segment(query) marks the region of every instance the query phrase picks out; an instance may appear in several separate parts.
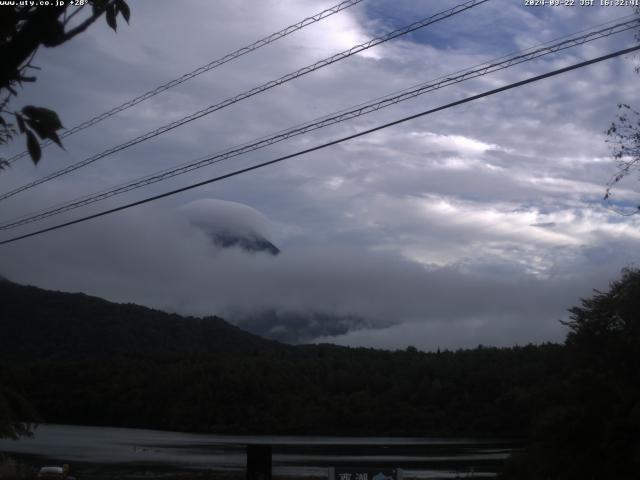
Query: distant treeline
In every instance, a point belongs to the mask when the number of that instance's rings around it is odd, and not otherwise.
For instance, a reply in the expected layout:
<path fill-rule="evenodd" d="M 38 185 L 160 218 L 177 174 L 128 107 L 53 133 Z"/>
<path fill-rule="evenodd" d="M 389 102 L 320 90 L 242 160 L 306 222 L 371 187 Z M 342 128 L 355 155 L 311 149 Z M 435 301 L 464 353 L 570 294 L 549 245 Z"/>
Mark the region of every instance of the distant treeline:
<path fill-rule="evenodd" d="M 523 436 L 528 432 L 530 419 L 546 408 L 546 380 L 559 377 L 564 360 L 564 349 L 556 344 L 506 349 L 482 348 L 457 352 L 421 353 L 413 349 L 393 352 L 322 345 L 274 351 L 233 354 L 200 354 L 185 356 L 137 356 L 76 360 L 43 360 L 2 365 L 0 380 L 23 393 L 46 422 L 137 427 L 201 432 L 357 435 L 458 435 L 462 434 Z"/>
<path fill-rule="evenodd" d="M 2 390 L 27 399 L 43 421 L 59 423 L 121 426 L 235 434 L 428 435 L 517 436 L 527 440 L 527 449 L 506 464 L 504 478 L 523 480 L 544 479 L 637 478 L 640 465 L 640 272 L 630 269 L 605 293 L 598 292 L 571 310 L 566 343 L 506 348 L 492 348 L 424 353 L 411 347 L 400 352 L 326 345 L 293 347 L 263 340 L 218 320 L 184 318 L 132 305 L 117 305 L 91 297 L 51 292 L 4 282 L 0 291 L 12 293 L 0 306 L 0 426 L 2 422 Z"/>

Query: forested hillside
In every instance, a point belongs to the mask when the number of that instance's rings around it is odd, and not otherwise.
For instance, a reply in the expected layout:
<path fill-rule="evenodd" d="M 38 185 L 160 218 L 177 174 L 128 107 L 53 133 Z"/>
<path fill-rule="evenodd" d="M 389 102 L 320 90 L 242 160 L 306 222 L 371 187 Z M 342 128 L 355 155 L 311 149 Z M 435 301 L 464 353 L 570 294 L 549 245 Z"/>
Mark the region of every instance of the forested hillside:
<path fill-rule="evenodd" d="M 29 286 L 24 286 L 5 280 L 0 281 L 0 358 L 31 361 L 41 359 L 76 359 L 138 354 L 143 355 L 236 352 L 248 352 L 257 349 L 281 348 L 285 346 L 248 333 L 216 317 L 199 318 L 179 316 L 133 304 L 118 304 L 80 293 L 68 293 L 51 291 Z"/>
<path fill-rule="evenodd" d="M 4 365 L 0 378 L 23 392 L 44 419 L 51 422 L 157 428 L 162 429 L 236 433 L 360 434 L 428 435 L 435 434 L 525 435 L 531 416 L 545 406 L 535 401 L 540 393 L 540 379 L 553 377 L 562 363 L 562 348 L 555 345 L 506 349 L 485 349 L 427 354 L 411 351 L 390 352 L 323 345 L 280 351 L 209 355 L 169 356 L 123 356 L 111 359 L 63 360 L 43 360 Z"/>

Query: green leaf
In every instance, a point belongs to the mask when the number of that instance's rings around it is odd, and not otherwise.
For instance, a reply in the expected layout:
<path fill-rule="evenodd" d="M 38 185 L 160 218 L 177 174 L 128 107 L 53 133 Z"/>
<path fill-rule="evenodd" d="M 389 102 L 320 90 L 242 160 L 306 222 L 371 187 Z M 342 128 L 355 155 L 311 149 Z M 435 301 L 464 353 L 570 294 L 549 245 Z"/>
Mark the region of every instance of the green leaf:
<path fill-rule="evenodd" d="M 51 131 L 53 132 L 49 132 L 48 138 L 49 138 L 54 142 L 61 148 L 64 150 L 65 150 L 60 140 L 60 139 L 55 131 Z"/>
<path fill-rule="evenodd" d="M 106 20 L 108 25 L 115 31 L 117 31 L 117 27 L 116 16 L 117 14 L 115 5 L 112 4 L 107 7 L 106 12 Z"/>
<path fill-rule="evenodd" d="M 30 106 L 25 106 L 22 110 L 23 113 L 43 126 L 48 131 L 54 131 L 63 128 L 60 120 L 56 112 L 47 108 Z"/>
<path fill-rule="evenodd" d="M 31 130 L 35 131 L 40 138 L 43 139 L 47 137 L 47 131 L 44 129 L 42 125 L 35 121 L 29 118 L 25 119 L 26 124 Z"/>
<path fill-rule="evenodd" d="M 21 115 L 17 113 L 15 113 L 15 115 L 17 123 L 20 133 L 24 133 L 26 129 L 24 122 L 24 121 Z"/>
<path fill-rule="evenodd" d="M 128 5 L 125 1 L 126 0 L 116 0 L 116 5 L 117 9 L 122 15 L 126 22 L 129 23 L 130 15 L 130 9 Z"/>
<path fill-rule="evenodd" d="M 109 0 L 90 0 L 90 2 L 92 6 L 92 13 L 95 17 L 96 16 L 100 15 L 104 9 L 108 1 Z"/>
<path fill-rule="evenodd" d="M 41 149 L 38 141 L 35 135 L 32 131 L 26 131 L 27 139 L 27 146 L 29 154 L 31 157 L 33 162 L 36 164 L 38 163 L 41 157 Z"/>
<path fill-rule="evenodd" d="M 63 23 L 57 20 L 48 23 L 47 25 L 46 34 L 43 35 L 41 42 L 44 46 L 50 47 L 54 47 L 59 45 L 64 42 L 65 35 Z"/>
<path fill-rule="evenodd" d="M 22 109 L 22 114 L 25 116 L 24 121 L 29 128 L 34 131 L 42 139 L 50 139 L 62 148 L 64 148 L 56 131 L 63 127 L 57 113 L 52 110 L 41 107 L 27 106 Z"/>

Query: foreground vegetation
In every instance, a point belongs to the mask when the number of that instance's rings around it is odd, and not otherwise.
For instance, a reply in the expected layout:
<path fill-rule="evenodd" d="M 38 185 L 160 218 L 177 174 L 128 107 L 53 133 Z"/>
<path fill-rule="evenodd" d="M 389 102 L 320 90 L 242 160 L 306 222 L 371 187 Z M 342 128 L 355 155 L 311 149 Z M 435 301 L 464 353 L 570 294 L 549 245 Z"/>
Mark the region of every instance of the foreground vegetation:
<path fill-rule="evenodd" d="M 628 480 L 637 479 L 640 466 L 640 270 L 624 271 L 622 278 L 612 284 L 608 292 L 597 292 L 590 298 L 582 301 L 582 306 L 571 308 L 570 332 L 565 342 L 562 375 L 554 380 L 545 379 L 541 382 L 548 386 L 545 394 L 549 406 L 532 417 L 528 434 L 529 446 L 522 456 L 512 459 L 505 474 L 507 478 L 523 480 L 544 479 L 563 479 L 567 480 L 604 479 Z"/>
<path fill-rule="evenodd" d="M 279 352 L 215 355 L 120 357 L 111 359 L 47 360 L 5 365 L 0 376 L 30 399 L 43 419 L 57 423 L 140 427 L 203 432 L 360 435 L 364 434 L 429 435 L 525 435 L 530 418 L 546 407 L 540 379 L 555 377 L 563 356 L 562 348 L 556 345 L 503 349 L 480 348 L 475 350 L 426 354 L 413 351 L 389 352 L 361 349 L 346 349 L 326 345 Z"/>

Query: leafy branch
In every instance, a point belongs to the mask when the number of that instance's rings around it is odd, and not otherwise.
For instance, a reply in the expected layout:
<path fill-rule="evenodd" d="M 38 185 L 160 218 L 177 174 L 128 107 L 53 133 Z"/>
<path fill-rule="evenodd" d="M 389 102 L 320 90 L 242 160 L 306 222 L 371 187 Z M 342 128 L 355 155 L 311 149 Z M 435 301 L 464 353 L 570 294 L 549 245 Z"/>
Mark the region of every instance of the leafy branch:
<path fill-rule="evenodd" d="M 70 40 L 83 32 L 103 15 L 109 27 L 117 31 L 117 16 L 121 16 L 128 24 L 130 19 L 130 9 L 125 0 L 87 0 L 92 12 L 73 27 L 70 22 L 85 9 L 78 7 L 67 16 L 69 5 L 57 6 L 34 6 L 22 5 L 4 9 L 0 18 L 0 107 L 0 145 L 9 143 L 18 135 L 25 135 L 28 151 L 34 163 L 38 163 L 42 155 L 41 141 L 50 140 L 62 147 L 57 131 L 63 128 L 60 119 L 54 111 L 47 108 L 29 105 L 24 107 L 19 111 L 7 111 L 6 107 L 12 97 L 17 97 L 19 89 L 27 82 L 35 82 L 36 78 L 30 71 L 39 69 L 31 63 L 40 46 L 50 48 L 58 46 Z M 0 171 L 9 166 L 6 160 L 0 158 Z"/>
<path fill-rule="evenodd" d="M 617 160 L 617 169 L 615 174 L 611 178 L 607 184 L 604 200 L 607 201 L 611 199 L 612 193 L 612 189 L 622 180 L 631 174 L 635 171 L 640 171 L 640 113 L 627 104 L 618 104 L 618 114 L 615 120 L 606 132 L 609 137 L 607 141 L 612 147 L 613 158 Z M 633 210 L 625 215 L 631 215 L 640 212 L 640 206 L 636 206 Z"/>

